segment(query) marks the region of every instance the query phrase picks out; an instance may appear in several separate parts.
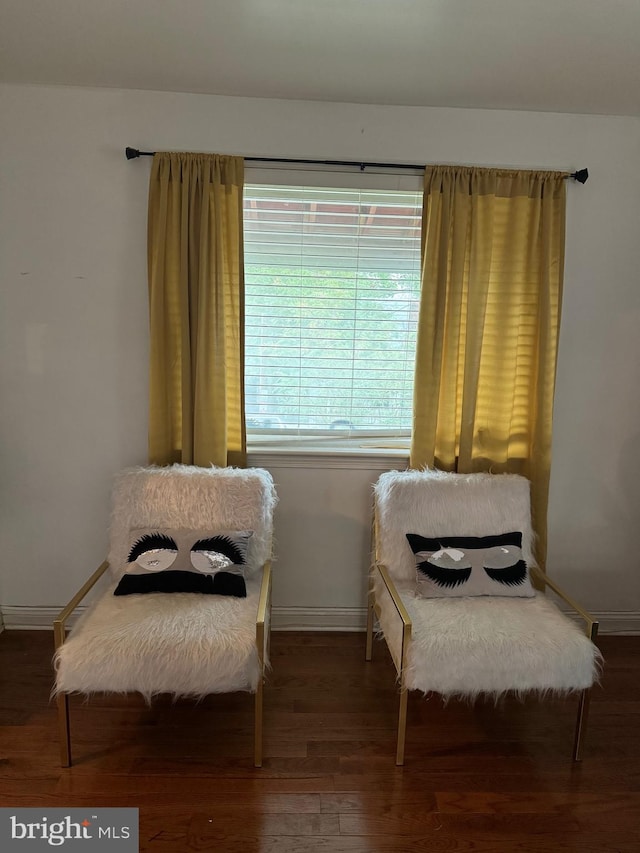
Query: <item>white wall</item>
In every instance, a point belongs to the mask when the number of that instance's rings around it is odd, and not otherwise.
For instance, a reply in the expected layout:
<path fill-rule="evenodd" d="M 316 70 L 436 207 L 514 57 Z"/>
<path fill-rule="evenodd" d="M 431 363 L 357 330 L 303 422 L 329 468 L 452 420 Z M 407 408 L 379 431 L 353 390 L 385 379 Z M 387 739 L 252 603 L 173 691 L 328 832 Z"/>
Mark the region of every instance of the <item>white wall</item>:
<path fill-rule="evenodd" d="M 0 340 L 1 576 L 4 617 L 26 609 L 62 604 L 105 553 L 109 485 L 114 472 L 125 465 L 145 462 L 147 417 L 146 208 L 149 159 L 126 162 L 124 145 L 150 150 L 197 150 L 266 156 L 470 164 L 559 169 L 590 168 L 587 185 L 569 185 L 565 288 L 558 376 L 550 512 L 549 569 L 594 611 L 610 615 L 612 625 L 640 616 L 640 585 L 636 538 L 640 517 L 640 286 L 640 119 L 260 100 L 182 94 L 0 85 L 1 136 L 0 249 L 1 336 Z M 281 494 L 274 604 L 281 608 L 311 609 L 330 624 L 357 612 L 363 607 L 368 544 L 370 483 L 379 475 L 379 465 L 323 468 L 313 461 L 303 468 L 280 462 L 271 466 Z"/>

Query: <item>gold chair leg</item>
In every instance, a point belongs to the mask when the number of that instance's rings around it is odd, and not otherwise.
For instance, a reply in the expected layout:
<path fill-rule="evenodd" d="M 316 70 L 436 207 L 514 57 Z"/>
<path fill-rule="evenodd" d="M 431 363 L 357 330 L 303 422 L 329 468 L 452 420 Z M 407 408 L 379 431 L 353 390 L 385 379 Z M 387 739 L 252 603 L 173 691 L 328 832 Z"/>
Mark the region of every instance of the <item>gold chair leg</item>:
<path fill-rule="evenodd" d="M 263 723 L 262 719 L 263 715 L 263 679 L 261 675 L 257 688 L 255 696 L 255 709 L 254 732 L 254 766 L 258 768 L 262 766 L 262 751 Z"/>
<path fill-rule="evenodd" d="M 582 760 L 582 754 L 586 733 L 591 691 L 589 688 L 581 692 L 579 701 L 575 732 L 573 755 L 573 760 L 577 762 Z"/>
<path fill-rule="evenodd" d="M 259 769 L 262 765 L 263 731 L 263 696 L 266 661 L 269 655 L 271 629 L 271 574 L 270 563 L 266 563 L 263 570 L 263 576 L 258 607 L 256 626 L 256 644 L 259 668 L 259 676 L 255 695 L 254 718 L 254 766 Z"/>
<path fill-rule="evenodd" d="M 402 766 L 404 762 L 405 739 L 407 718 L 408 694 L 408 690 L 402 686 L 400 695 L 397 742 L 396 763 L 397 766 Z"/>
<path fill-rule="evenodd" d="M 69 719 L 69 707 L 68 694 L 64 693 L 58 693 L 57 697 L 58 715 L 58 720 L 60 747 L 60 759 L 62 767 L 71 767 L 71 762 L 70 726 Z"/>
<path fill-rule="evenodd" d="M 366 661 L 372 661 L 373 639 L 374 611 L 374 596 L 372 588 L 368 595 L 367 623 L 366 634 L 366 653 L 365 657 Z"/>

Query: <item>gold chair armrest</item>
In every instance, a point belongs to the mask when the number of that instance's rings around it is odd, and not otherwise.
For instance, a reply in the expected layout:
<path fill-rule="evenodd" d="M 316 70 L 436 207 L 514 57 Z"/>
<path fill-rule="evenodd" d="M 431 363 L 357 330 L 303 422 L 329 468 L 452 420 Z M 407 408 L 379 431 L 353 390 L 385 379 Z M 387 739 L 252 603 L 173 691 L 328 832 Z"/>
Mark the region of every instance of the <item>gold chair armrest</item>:
<path fill-rule="evenodd" d="M 78 591 L 58 615 L 53 623 L 55 648 L 57 649 L 61 646 L 65 639 L 66 623 L 68 619 L 80 602 L 88 593 L 109 567 L 109 563 L 105 560 Z"/>
<path fill-rule="evenodd" d="M 541 583 L 551 589 L 581 617 L 586 623 L 586 634 L 594 643 L 597 636 L 599 623 L 592 615 L 571 598 L 559 587 L 557 583 L 550 578 L 537 567 L 533 566 L 530 573 Z"/>
<path fill-rule="evenodd" d="M 271 587 L 271 565 L 269 560 L 263 565 L 263 570 L 256 622 L 256 623 L 264 625 L 268 606 Z"/>
<path fill-rule="evenodd" d="M 256 621 L 256 642 L 260 659 L 261 668 L 263 666 L 268 645 L 267 638 L 265 635 L 265 627 L 270 609 L 271 590 L 272 580 L 271 564 L 268 560 L 263 567 L 262 579 L 259 597 Z M 270 620 L 267 624 L 267 631 L 270 630 Z"/>
<path fill-rule="evenodd" d="M 391 601 L 401 622 L 400 645 L 397 649 L 390 637 L 385 636 L 385 640 L 398 674 L 403 691 L 404 689 L 404 675 L 408 654 L 408 650 L 412 632 L 412 621 L 386 566 L 380 563 L 374 563 L 372 571 L 378 571 Z M 372 583 L 372 594 L 374 598 L 374 609 L 379 619 L 381 615 L 380 606 L 376 600 L 374 588 Z"/>
<path fill-rule="evenodd" d="M 412 624 L 411 619 L 404 605 L 395 585 L 388 572 L 387 567 L 379 563 L 373 565 L 373 570 L 377 569 L 384 583 L 396 609 L 403 623 L 403 628 L 409 627 L 410 628 Z"/>

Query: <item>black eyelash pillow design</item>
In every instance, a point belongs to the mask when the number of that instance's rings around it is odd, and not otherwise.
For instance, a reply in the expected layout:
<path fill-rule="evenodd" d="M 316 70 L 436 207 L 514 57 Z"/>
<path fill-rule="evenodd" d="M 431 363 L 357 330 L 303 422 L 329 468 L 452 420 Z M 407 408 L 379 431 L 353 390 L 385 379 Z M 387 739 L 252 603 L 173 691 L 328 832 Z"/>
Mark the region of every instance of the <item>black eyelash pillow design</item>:
<path fill-rule="evenodd" d="M 536 594 L 530 582 L 528 566 L 522 555 L 522 534 L 517 532 L 492 536 L 478 537 L 447 537 L 429 538 L 414 534 L 405 534 L 416 560 L 416 595 L 425 598 L 480 596 L 531 597 Z"/>
<path fill-rule="evenodd" d="M 185 592 L 246 597 L 246 584 L 244 574 L 249 541 L 253 531 L 211 531 L 176 529 L 131 530 L 128 556 L 124 572 L 114 592 L 117 596 L 157 592 L 168 593 Z"/>

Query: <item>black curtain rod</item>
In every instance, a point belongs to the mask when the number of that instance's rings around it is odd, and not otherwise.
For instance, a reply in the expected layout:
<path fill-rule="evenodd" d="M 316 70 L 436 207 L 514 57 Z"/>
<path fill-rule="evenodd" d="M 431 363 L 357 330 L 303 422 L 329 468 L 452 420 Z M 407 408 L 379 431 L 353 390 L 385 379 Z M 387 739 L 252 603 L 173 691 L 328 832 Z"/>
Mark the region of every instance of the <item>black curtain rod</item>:
<path fill-rule="evenodd" d="M 412 170 L 425 170 L 425 164 L 406 164 L 371 162 L 346 161 L 332 160 L 298 159 L 263 157 L 245 157 L 244 161 L 249 162 L 285 163 L 291 164 L 306 165 L 341 166 L 358 166 L 362 172 L 367 168 L 390 168 Z M 125 147 L 125 153 L 128 160 L 134 159 L 144 156 L 154 156 L 155 152 L 142 151 L 131 147 Z M 588 170 L 585 168 L 566 175 L 565 178 L 572 178 L 580 183 L 584 184 L 588 178 Z"/>

